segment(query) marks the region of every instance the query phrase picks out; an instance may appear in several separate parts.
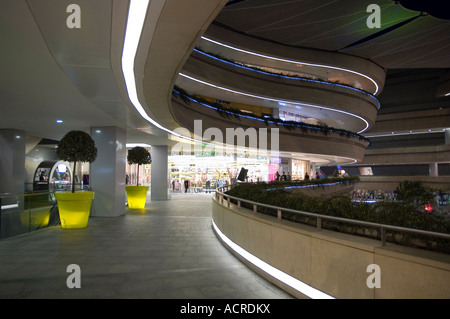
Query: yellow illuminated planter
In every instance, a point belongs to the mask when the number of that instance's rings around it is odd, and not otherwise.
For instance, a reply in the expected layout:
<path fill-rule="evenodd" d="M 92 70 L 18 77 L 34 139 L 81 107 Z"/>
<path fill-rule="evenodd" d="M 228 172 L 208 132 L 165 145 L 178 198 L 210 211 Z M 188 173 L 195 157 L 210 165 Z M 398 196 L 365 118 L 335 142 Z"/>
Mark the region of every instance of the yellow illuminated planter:
<path fill-rule="evenodd" d="M 150 186 L 126 186 L 127 199 L 128 203 L 128 207 L 132 209 L 144 208 L 145 206 L 147 194 L 149 187 Z"/>
<path fill-rule="evenodd" d="M 73 193 L 71 192 L 59 192 L 55 193 L 55 197 L 58 203 L 59 214 L 61 222 L 61 227 L 66 229 L 81 228 L 85 228 L 88 222 L 90 211 L 91 203 L 94 197 L 94 192 L 86 192 L 82 191 Z"/>
<path fill-rule="evenodd" d="M 50 215 L 51 207 L 45 207 L 41 208 L 33 209 L 29 211 L 27 210 L 20 212 L 20 218 L 23 225 L 29 227 L 37 228 L 44 227 L 48 226 Z"/>

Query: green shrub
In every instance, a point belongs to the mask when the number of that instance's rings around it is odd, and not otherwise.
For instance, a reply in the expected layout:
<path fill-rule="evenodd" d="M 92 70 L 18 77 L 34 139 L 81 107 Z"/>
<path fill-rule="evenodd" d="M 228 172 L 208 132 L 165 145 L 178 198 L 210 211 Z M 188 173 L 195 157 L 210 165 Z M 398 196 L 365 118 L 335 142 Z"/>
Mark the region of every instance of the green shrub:
<path fill-rule="evenodd" d="M 307 212 L 375 223 L 445 233 L 450 233 L 450 218 L 446 214 L 436 211 L 424 213 L 418 210 L 416 201 L 383 201 L 372 204 L 364 203 L 354 203 L 349 195 L 338 195 L 329 197 L 309 196 L 299 192 L 293 193 L 284 189 L 285 186 L 291 186 L 293 182 L 278 182 L 266 183 L 262 182 L 253 184 L 247 183 L 241 183 L 226 193 L 232 196 L 265 204 Z M 450 246 L 446 240 L 432 238 L 404 233 L 389 234 L 388 240 L 403 245 L 418 246 L 426 246 L 425 248 L 434 249 L 443 252 L 450 253 Z M 379 229 L 369 231 L 364 227 L 348 223 L 322 220 L 322 227 L 343 232 L 349 232 L 353 234 L 367 236 L 380 239 Z M 282 218 L 315 226 L 316 218 L 303 216 L 298 214 L 284 212 Z M 258 212 L 276 216 L 276 210 L 259 207 Z M 351 179 L 343 182 L 351 182 L 356 179 Z M 427 200 L 426 195 L 422 199 Z M 242 203 L 242 207 L 247 207 Z"/>

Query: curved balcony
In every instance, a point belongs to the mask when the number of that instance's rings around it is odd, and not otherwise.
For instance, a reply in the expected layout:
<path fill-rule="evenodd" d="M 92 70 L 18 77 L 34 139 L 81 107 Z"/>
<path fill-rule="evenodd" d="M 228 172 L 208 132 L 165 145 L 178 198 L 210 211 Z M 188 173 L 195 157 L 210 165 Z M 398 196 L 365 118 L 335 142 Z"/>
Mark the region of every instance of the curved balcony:
<path fill-rule="evenodd" d="M 341 85 L 320 81 L 290 77 L 282 77 L 265 74 L 224 61 L 215 59 L 211 56 L 198 52 L 194 52 L 187 61 L 176 81 L 176 85 L 191 93 L 202 96 L 207 96 L 229 102 L 237 102 L 264 107 L 275 112 L 285 111 L 294 114 L 299 114 L 312 124 L 322 123 L 332 127 L 343 128 L 360 133 L 365 131 L 371 127 L 375 120 L 379 106 L 378 100 L 373 96 L 365 92 Z"/>
<path fill-rule="evenodd" d="M 225 29 L 212 23 L 197 45 L 198 49 L 250 66 L 258 67 L 270 71 L 280 71 L 294 75 L 326 81 L 342 83 L 375 95 L 379 94 L 383 90 L 386 73 L 385 69 L 368 60 L 345 54 L 312 49 L 292 47 L 262 40 Z M 245 42 L 245 49 L 241 46 Z"/>
<path fill-rule="evenodd" d="M 368 142 L 361 136 L 342 130 L 335 130 L 324 127 L 312 126 L 295 126 L 288 122 L 286 126 L 281 122 L 275 123 L 270 120 L 251 116 L 233 114 L 225 109 L 219 109 L 195 99 L 187 99 L 174 94 L 172 101 L 173 113 L 177 122 L 182 126 L 190 131 L 202 136 L 205 142 L 211 141 L 219 144 L 229 141 L 228 130 L 240 128 L 248 134 L 246 144 L 237 146 L 260 148 L 270 151 L 278 151 L 288 157 L 295 157 L 309 160 L 320 165 L 353 163 L 362 161 Z M 214 138 L 205 132 L 209 128 L 217 128 Z M 201 129 L 195 126 L 194 120 L 201 119 Z M 250 143 L 253 135 L 254 143 Z M 207 134 L 210 139 L 204 138 Z M 278 129 L 275 133 L 272 129 Z"/>

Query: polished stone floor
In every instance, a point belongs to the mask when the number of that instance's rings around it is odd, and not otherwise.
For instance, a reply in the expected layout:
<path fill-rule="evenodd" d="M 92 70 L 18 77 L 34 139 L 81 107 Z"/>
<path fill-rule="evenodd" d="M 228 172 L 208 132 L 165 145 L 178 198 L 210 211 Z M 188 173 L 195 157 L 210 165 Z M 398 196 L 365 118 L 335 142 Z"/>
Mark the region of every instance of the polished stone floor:
<path fill-rule="evenodd" d="M 174 194 L 169 201 L 148 201 L 145 211 L 137 211 L 127 210 L 127 214 L 116 218 L 91 218 L 87 228 L 75 230 L 63 230 L 59 226 L 22 236 L 0 241 L 0 298 L 70 298 L 197 299 L 288 299 L 293 298 L 250 270 L 236 258 L 218 241 L 211 227 L 211 194 Z M 71 263 L 80 266 L 80 276 L 81 288 L 68 288 L 67 280 L 73 274 L 66 269 Z"/>

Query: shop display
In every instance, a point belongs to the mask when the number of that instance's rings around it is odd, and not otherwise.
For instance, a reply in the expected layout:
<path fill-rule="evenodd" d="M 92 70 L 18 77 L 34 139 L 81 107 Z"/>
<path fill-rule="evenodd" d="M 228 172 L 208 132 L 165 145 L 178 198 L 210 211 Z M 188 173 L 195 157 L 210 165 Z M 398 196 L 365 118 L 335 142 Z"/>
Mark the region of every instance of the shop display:
<path fill-rule="evenodd" d="M 33 184 L 33 191 L 54 191 L 64 189 L 70 186 L 72 181 L 72 172 L 66 162 L 62 161 L 43 161 L 37 167 L 34 175 Z"/>

